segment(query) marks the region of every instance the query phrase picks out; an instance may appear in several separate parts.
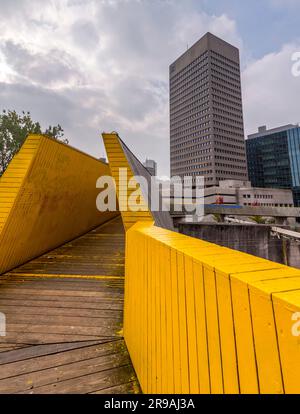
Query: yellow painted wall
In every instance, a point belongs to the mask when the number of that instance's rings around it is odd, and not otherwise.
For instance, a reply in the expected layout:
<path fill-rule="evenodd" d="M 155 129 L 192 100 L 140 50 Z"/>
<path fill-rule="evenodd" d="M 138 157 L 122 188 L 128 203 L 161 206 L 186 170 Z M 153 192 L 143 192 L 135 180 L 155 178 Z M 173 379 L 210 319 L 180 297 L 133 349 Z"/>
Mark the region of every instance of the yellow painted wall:
<path fill-rule="evenodd" d="M 0 180 L 0 274 L 17 266 L 86 232 L 119 213 L 99 213 L 96 208 L 96 198 L 99 192 L 96 188 L 96 180 L 102 175 L 110 175 L 109 166 L 71 147 L 50 138 L 40 135 L 30 135 L 27 139 L 19 152 L 13 159 Z"/>
<path fill-rule="evenodd" d="M 250 255 L 219 246 L 143 223 L 136 223 L 126 234 L 126 263 L 124 331 L 126 343 L 144 393 L 234 393 L 300 393 L 300 337 L 292 336 L 293 315 L 300 310 L 300 270 L 291 268 Z"/>
<path fill-rule="evenodd" d="M 132 211 L 131 208 L 129 199 L 131 194 L 136 191 L 137 187 L 133 189 L 128 189 L 128 184 L 130 180 L 133 180 L 136 187 L 137 183 L 134 178 L 134 174 L 122 149 L 118 135 L 115 133 L 108 134 L 104 132 L 102 135 L 108 158 L 110 167 L 111 175 L 115 180 L 117 193 L 124 227 L 127 230 L 138 221 L 153 221 L 152 215 L 144 198 L 140 189 L 138 191 L 141 200 L 139 204 L 144 211 Z M 120 168 L 126 170 L 127 176 L 127 180 L 123 181 L 119 179 Z M 122 208 L 122 202 L 125 208 Z"/>

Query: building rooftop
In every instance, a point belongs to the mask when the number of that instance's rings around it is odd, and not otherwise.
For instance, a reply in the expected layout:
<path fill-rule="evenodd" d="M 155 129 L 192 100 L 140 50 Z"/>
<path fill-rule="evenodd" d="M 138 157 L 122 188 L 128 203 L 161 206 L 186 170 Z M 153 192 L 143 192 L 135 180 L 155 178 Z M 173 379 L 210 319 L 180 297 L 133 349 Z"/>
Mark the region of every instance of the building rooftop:
<path fill-rule="evenodd" d="M 248 139 L 251 139 L 260 137 L 270 135 L 281 132 L 285 131 L 299 127 L 299 124 L 289 124 L 280 127 L 274 128 L 268 130 L 266 126 L 262 126 L 258 128 L 258 132 L 253 134 L 248 135 Z"/>

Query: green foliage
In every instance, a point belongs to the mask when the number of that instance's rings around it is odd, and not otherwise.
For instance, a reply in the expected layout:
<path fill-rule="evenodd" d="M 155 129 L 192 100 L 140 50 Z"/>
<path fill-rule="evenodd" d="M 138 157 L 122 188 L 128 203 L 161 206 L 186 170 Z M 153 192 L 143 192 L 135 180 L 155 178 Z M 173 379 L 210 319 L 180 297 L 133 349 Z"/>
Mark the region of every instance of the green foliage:
<path fill-rule="evenodd" d="M 265 224 L 266 222 L 266 220 L 261 216 L 254 216 L 250 217 L 250 219 L 258 224 Z"/>
<path fill-rule="evenodd" d="M 217 223 L 221 223 L 222 221 L 222 216 L 220 214 L 216 213 L 217 214 L 213 214 L 214 219 Z"/>
<path fill-rule="evenodd" d="M 54 126 L 50 126 L 43 132 L 39 123 L 40 122 L 34 122 L 31 117 L 30 112 L 24 112 L 23 110 L 20 116 L 16 111 L 4 110 L 0 116 L 0 176 L 2 175 L 13 157 L 19 150 L 29 133 L 38 134 L 45 134 L 55 139 L 68 143 L 68 140 L 64 139 L 63 140 L 64 132 L 60 125 Z"/>

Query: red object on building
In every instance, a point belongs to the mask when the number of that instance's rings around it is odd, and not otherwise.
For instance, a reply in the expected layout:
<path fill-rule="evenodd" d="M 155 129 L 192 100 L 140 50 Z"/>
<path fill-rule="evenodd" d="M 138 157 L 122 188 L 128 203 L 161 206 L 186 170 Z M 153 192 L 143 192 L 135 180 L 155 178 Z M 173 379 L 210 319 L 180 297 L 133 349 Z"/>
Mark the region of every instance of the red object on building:
<path fill-rule="evenodd" d="M 216 203 L 218 205 L 224 204 L 224 198 L 222 196 L 219 196 L 218 198 L 217 196 Z"/>

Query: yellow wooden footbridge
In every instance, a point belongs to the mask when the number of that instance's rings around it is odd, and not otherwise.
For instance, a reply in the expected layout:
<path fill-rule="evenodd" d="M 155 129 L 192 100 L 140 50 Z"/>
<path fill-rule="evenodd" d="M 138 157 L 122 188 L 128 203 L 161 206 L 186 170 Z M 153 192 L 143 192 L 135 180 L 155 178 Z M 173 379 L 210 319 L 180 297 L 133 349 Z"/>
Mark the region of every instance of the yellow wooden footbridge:
<path fill-rule="evenodd" d="M 148 177 L 142 166 L 116 133 L 102 134 L 109 162 L 104 163 L 64 144 L 42 135 L 30 135 L 0 180 L 0 393 L 158 393 L 169 394 L 186 393 L 217 394 L 300 393 L 300 270 L 179 234 L 174 231 L 168 214 L 149 211 L 149 203 L 141 188 L 140 199 L 145 211 L 99 212 L 96 207 L 97 190 L 96 183 L 99 176 L 110 175 L 116 180 L 119 205 L 128 201 L 134 189 L 128 191 L 128 181 L 138 175 Z M 118 172 L 121 167 L 127 171 L 127 180 L 120 180 Z"/>

